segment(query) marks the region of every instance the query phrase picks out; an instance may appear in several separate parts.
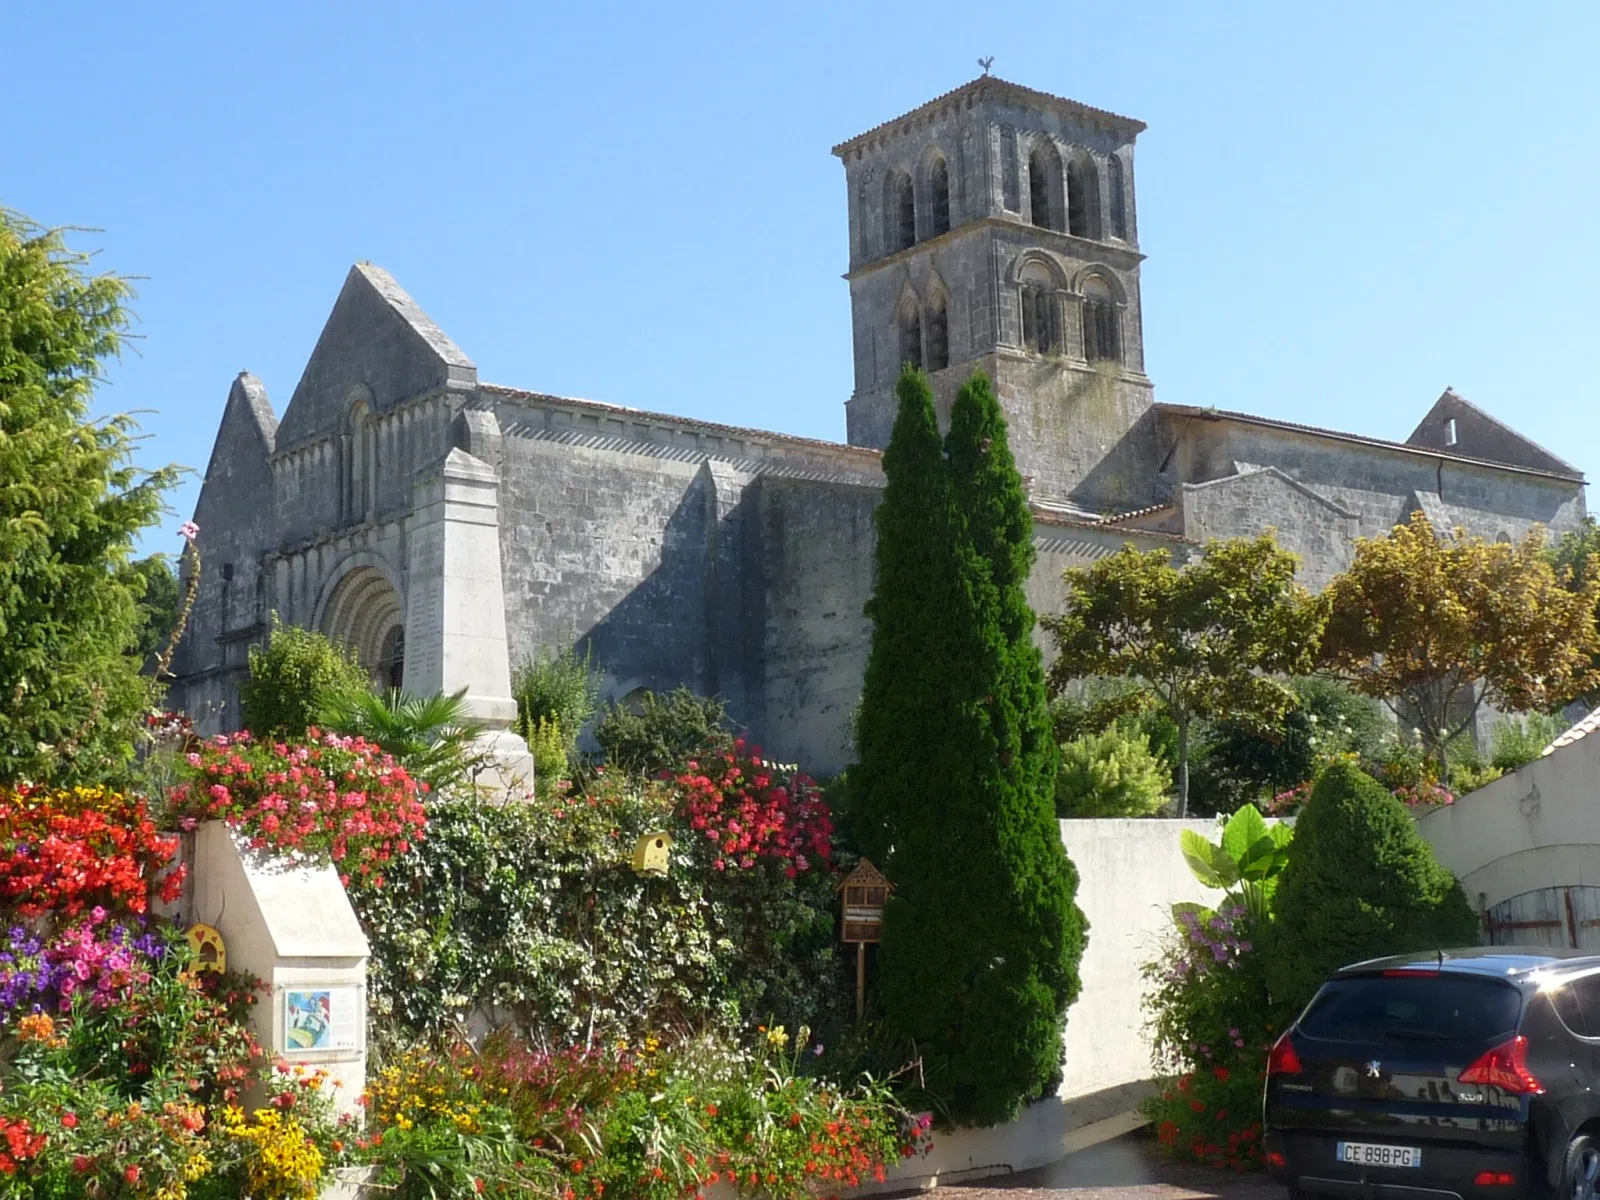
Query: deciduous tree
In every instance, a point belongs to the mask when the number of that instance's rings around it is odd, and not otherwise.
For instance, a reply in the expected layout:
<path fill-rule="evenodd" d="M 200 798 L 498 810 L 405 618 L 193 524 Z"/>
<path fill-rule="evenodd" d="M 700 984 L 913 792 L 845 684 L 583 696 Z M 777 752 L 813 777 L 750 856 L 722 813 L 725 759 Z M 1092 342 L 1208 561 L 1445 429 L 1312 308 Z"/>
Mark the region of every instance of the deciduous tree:
<path fill-rule="evenodd" d="M 1049 678 L 1057 694 L 1075 680 L 1093 676 L 1137 678 L 1164 705 L 1178 729 L 1177 778 L 1180 816 L 1187 814 L 1189 738 L 1194 720 L 1212 719 L 1267 723 L 1295 707 L 1296 695 L 1273 675 L 1299 673 L 1308 668 L 1316 649 L 1321 617 L 1318 606 L 1295 580 L 1296 559 L 1267 534 L 1258 537 L 1210 541 L 1199 561 L 1174 567 L 1166 550 L 1141 551 L 1131 545 L 1091 565 L 1067 569 L 1068 602 L 1064 612 L 1041 620 L 1058 647 Z"/>
<path fill-rule="evenodd" d="M 175 481 L 175 469 L 142 470 L 133 465 L 134 423 L 124 416 L 92 420 L 90 402 L 107 363 L 119 353 L 130 316 L 125 306 L 132 293 L 126 279 L 90 270 L 89 255 L 68 248 L 60 231 L 42 229 L 19 215 L 0 209 L 0 778 L 70 778 L 99 775 L 130 755 L 138 719 L 152 702 L 151 684 L 139 677 L 138 642 L 145 580 L 129 562 L 136 537 L 160 517 L 163 492 Z"/>
<path fill-rule="evenodd" d="M 1564 587 L 1549 559 L 1542 530 L 1531 531 L 1519 544 L 1491 543 L 1458 530 L 1439 536 L 1421 512 L 1383 536 L 1358 540 L 1352 566 L 1331 583 L 1325 595 L 1329 614 L 1320 654 L 1323 665 L 1348 679 L 1358 690 L 1386 702 L 1405 722 L 1413 723 L 1425 747 L 1446 770 L 1446 743 L 1474 723 L 1484 702 L 1506 712 L 1550 711 L 1595 686 L 1600 640 L 1596 632 L 1596 606 L 1600 601 L 1600 577 L 1585 579 L 1574 588 Z"/>

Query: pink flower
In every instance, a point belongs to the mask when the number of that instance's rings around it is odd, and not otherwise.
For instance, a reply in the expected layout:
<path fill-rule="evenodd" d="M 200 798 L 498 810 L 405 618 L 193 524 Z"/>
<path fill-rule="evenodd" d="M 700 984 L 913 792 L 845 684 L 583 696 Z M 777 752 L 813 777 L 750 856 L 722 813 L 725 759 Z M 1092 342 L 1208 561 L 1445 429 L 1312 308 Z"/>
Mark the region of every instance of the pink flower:
<path fill-rule="evenodd" d="M 187 541 L 192 543 L 198 535 L 199 529 L 197 525 L 194 521 L 190 520 L 182 524 L 178 531 L 180 536 Z"/>

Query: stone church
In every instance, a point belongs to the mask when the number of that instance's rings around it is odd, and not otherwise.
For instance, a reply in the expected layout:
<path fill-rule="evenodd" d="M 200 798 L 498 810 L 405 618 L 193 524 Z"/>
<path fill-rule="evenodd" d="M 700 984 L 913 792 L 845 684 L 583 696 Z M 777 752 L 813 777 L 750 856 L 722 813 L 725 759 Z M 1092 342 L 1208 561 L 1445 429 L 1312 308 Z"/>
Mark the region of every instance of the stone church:
<path fill-rule="evenodd" d="M 1578 524 L 1586 509 L 1582 473 L 1447 389 L 1403 443 L 1155 399 L 1144 363 L 1134 148 L 1141 122 L 986 76 L 836 146 L 846 180 L 855 380 L 844 443 L 823 442 L 484 383 L 470 359 L 381 268 L 353 266 L 280 420 L 261 381 L 245 372 L 232 383 L 195 515 L 204 562 L 199 601 L 176 663 L 172 698 L 210 731 L 237 725 L 237 685 L 271 618 L 319 629 L 354 648 L 379 680 L 420 692 L 466 688 L 478 713 L 501 728 L 510 720 L 509 670 L 542 648 L 590 647 L 611 699 L 681 684 L 721 698 L 770 755 L 824 773 L 844 766 L 871 631 L 862 611 L 873 581 L 873 519 L 900 364 L 910 360 L 930 372 L 942 411 L 974 368 L 994 379 L 1033 506 L 1038 563 L 1031 590 L 1036 609 L 1060 607 L 1062 570 L 1133 543 L 1189 554 L 1206 539 L 1275 529 L 1316 588 L 1349 562 L 1353 537 L 1381 533 L 1414 511 L 1490 538 L 1515 538 L 1537 523 L 1559 533 Z"/>

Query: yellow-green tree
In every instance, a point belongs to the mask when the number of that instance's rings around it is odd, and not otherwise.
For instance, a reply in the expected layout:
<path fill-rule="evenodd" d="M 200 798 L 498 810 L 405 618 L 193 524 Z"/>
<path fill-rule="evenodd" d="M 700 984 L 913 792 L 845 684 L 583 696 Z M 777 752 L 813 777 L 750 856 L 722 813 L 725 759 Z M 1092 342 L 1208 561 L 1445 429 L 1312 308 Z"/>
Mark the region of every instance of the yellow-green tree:
<path fill-rule="evenodd" d="M 1320 608 L 1295 578 L 1297 560 L 1268 533 L 1258 537 L 1210 541 L 1197 562 L 1174 567 L 1166 550 L 1141 551 L 1131 545 L 1091 565 L 1065 571 L 1069 599 L 1063 612 L 1040 620 L 1055 640 L 1057 654 L 1050 671 L 1051 694 L 1060 695 L 1073 681 L 1089 677 L 1128 677 L 1142 683 L 1163 705 L 1178 729 L 1177 772 L 1179 815 L 1187 814 L 1189 736 L 1196 719 L 1225 719 L 1264 725 L 1281 717 L 1297 704 L 1296 695 L 1273 676 L 1304 673 L 1316 652 L 1321 622 Z"/>
<path fill-rule="evenodd" d="M 1382 700 L 1415 728 L 1426 750 L 1447 770 L 1446 743 L 1473 724 L 1484 702 L 1504 712 L 1551 711 L 1596 685 L 1595 655 L 1600 654 L 1595 608 L 1600 599 L 1600 578 L 1584 578 L 1566 587 L 1549 559 L 1543 530 L 1534 529 L 1519 544 L 1491 543 L 1458 530 L 1440 536 L 1421 512 L 1382 536 L 1357 540 L 1352 566 L 1331 583 L 1324 596 L 1329 612 L 1320 653 L 1320 663 L 1368 695 Z"/>

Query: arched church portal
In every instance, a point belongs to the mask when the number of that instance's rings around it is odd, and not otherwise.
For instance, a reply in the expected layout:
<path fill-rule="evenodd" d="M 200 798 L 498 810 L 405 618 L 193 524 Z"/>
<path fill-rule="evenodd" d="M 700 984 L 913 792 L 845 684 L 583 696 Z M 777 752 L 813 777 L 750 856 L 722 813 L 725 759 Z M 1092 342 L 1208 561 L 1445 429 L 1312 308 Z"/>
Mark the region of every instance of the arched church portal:
<path fill-rule="evenodd" d="M 360 566 L 349 571 L 337 584 L 325 604 L 320 623 L 322 631 L 331 639 L 353 650 L 361 664 L 369 671 L 376 686 L 386 689 L 403 687 L 405 646 L 404 609 L 401 597 L 384 573 L 372 566 Z"/>

